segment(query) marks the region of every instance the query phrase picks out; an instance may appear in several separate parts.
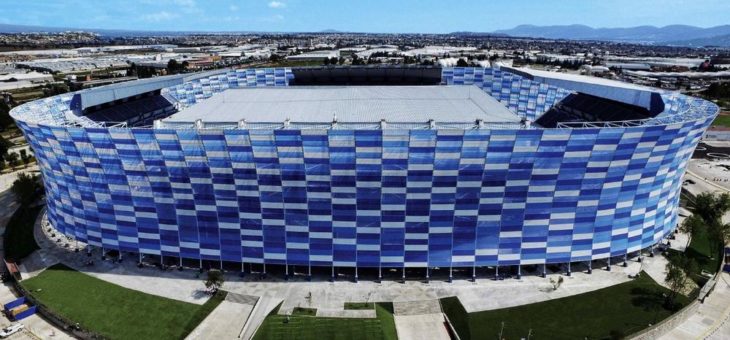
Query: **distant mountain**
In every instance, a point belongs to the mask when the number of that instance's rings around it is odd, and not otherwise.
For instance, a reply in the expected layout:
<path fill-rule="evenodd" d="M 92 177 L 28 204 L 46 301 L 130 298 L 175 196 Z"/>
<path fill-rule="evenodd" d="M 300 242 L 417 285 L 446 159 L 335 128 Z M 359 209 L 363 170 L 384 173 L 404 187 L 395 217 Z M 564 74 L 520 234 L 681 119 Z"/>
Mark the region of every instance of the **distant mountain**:
<path fill-rule="evenodd" d="M 730 47 L 730 33 L 725 35 L 716 36 L 708 38 L 702 38 L 686 40 L 671 41 L 666 43 L 668 45 L 678 46 L 699 47 Z"/>
<path fill-rule="evenodd" d="M 696 39 L 706 39 L 730 34 L 730 25 L 725 25 L 707 28 L 684 25 L 673 25 L 661 27 L 649 26 L 641 26 L 625 28 L 594 28 L 584 25 L 567 25 L 547 26 L 521 25 L 511 29 L 494 31 L 511 36 L 543 38 L 552 39 L 597 40 L 602 40 L 649 43 L 665 43 L 675 41 L 684 41 Z"/>
<path fill-rule="evenodd" d="M 456 31 L 458 32 L 453 32 L 449 33 L 450 35 L 463 36 L 471 36 L 478 37 L 482 36 L 497 37 L 505 37 L 508 35 L 507 34 L 492 32 L 483 32 L 461 31 Z"/>

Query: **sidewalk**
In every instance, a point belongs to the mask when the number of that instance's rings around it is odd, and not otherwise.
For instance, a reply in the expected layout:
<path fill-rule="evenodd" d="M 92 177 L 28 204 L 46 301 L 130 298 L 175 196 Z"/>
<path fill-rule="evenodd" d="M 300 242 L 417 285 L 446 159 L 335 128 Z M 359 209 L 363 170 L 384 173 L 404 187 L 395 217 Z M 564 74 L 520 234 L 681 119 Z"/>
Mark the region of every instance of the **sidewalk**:
<path fill-rule="evenodd" d="M 677 327 L 660 338 L 664 340 L 706 339 L 730 339 L 730 274 L 726 273 L 721 273 L 718 278 L 718 281 L 713 291 L 700 306 L 696 314 L 690 317 L 684 322 Z"/>

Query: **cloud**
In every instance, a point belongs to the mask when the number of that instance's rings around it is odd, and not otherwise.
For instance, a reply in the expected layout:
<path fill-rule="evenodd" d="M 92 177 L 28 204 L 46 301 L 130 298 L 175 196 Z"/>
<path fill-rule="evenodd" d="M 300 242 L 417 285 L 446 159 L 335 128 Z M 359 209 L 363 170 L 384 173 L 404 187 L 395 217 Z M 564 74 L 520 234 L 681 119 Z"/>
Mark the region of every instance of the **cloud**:
<path fill-rule="evenodd" d="M 162 11 L 156 13 L 144 15 L 142 17 L 143 20 L 151 22 L 157 22 L 170 20 L 179 17 L 179 15 L 174 13 L 171 13 L 166 11 Z"/>
<path fill-rule="evenodd" d="M 236 5 L 230 5 L 229 8 L 230 11 L 236 11 L 240 8 Z"/>
<path fill-rule="evenodd" d="M 268 7 L 276 9 L 281 9 L 286 7 L 286 4 L 282 2 L 278 1 L 271 1 L 270 3 L 269 1 Z"/>

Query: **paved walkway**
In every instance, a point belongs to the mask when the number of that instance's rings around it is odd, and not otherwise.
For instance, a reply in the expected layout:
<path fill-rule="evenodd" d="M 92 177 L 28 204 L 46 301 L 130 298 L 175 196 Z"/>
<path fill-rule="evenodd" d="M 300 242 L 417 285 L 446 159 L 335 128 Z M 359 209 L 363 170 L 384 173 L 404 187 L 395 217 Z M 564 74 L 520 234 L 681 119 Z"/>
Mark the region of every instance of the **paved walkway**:
<path fill-rule="evenodd" d="M 400 340 L 441 339 L 450 339 L 445 322 L 445 318 L 442 313 L 439 300 L 434 299 L 432 300 L 408 301 L 393 302 L 394 314 L 394 320 L 398 337 Z"/>
<path fill-rule="evenodd" d="M 718 281 L 713 291 L 700 306 L 696 314 L 691 316 L 684 322 L 677 327 L 660 338 L 664 340 L 705 339 L 725 340 L 730 338 L 730 274 L 726 273 L 722 273 L 719 277 Z"/>
<path fill-rule="evenodd" d="M 441 312 L 436 314 L 410 315 L 398 315 L 394 316 L 397 335 L 399 340 L 420 340 L 424 339 L 437 340 L 451 340 L 445 322 L 444 316 Z"/>
<path fill-rule="evenodd" d="M 260 297 L 249 316 L 247 321 L 239 337 L 237 338 L 248 340 L 252 338 L 264 320 L 282 301 L 281 299 L 270 297 Z"/>
<path fill-rule="evenodd" d="M 232 293 L 213 310 L 186 338 L 191 340 L 196 339 L 238 339 L 257 301 L 257 297 L 244 296 Z"/>
<path fill-rule="evenodd" d="M 365 280 L 357 283 L 343 280 L 329 282 L 327 277 L 313 277 L 311 282 L 300 276 L 291 277 L 288 281 L 272 275 L 262 280 L 258 275 L 246 275 L 243 279 L 236 275 L 227 275 L 224 289 L 231 292 L 260 297 L 268 297 L 285 300 L 279 312 L 285 314 L 297 307 L 309 307 L 332 311 L 344 311 L 344 302 L 379 301 L 399 301 L 428 300 L 457 295 L 469 312 L 503 308 L 536 302 L 588 292 L 628 281 L 630 276 L 642 270 L 642 264 L 631 259 L 627 268 L 614 264 L 610 272 L 600 268 L 597 262 L 592 274 L 585 274 L 586 265 L 573 264 L 573 276 L 566 277 L 563 271 L 549 274 L 548 279 L 533 275 L 525 275 L 520 279 L 492 280 L 493 272 L 480 271 L 476 282 L 464 279 L 456 279 L 451 283 L 436 278 L 428 283 L 412 280 L 404 282 L 385 280 L 381 283 Z M 76 269 L 103 280 L 147 293 L 198 304 L 204 303 L 208 297 L 202 292 L 204 286 L 197 270 L 163 270 L 153 267 L 137 268 L 137 257 L 127 258 L 121 263 L 101 261 L 100 249 L 93 249 L 94 266 L 83 265 L 88 259 L 84 249 L 75 253 L 76 242 L 59 235 L 51 236 L 45 221 L 36 225 L 36 237 L 42 248 L 25 261 L 23 275 L 32 276 L 53 263 L 62 262 Z M 549 277 L 563 276 L 566 282 L 556 291 L 550 289 Z"/>
<path fill-rule="evenodd" d="M 730 339 L 730 273 L 720 273 L 717 283 L 711 294 L 705 298 L 704 303 L 700 305 L 696 314 L 691 316 L 677 327 L 664 335 L 659 339 L 666 340 L 703 339 L 723 340 Z M 684 185 L 685 189 L 696 195 L 702 192 L 725 192 L 730 191 L 730 173 L 723 165 L 730 165 L 727 161 L 720 162 L 704 160 L 691 160 L 684 179 L 691 179 L 696 183 Z M 726 222 L 730 221 L 730 214 L 726 214 L 722 219 Z M 686 242 L 686 237 L 683 241 L 677 239 L 678 243 Z"/>

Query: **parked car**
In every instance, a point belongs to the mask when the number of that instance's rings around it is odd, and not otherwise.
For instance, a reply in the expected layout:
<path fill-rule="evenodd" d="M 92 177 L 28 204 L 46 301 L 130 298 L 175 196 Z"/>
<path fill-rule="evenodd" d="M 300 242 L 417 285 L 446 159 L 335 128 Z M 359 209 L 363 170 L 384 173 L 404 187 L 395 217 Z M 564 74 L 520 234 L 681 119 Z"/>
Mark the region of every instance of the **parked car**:
<path fill-rule="evenodd" d="M 0 338 L 6 338 L 14 334 L 20 332 L 23 328 L 24 330 L 24 325 L 19 323 L 16 323 L 4 328 L 0 331 Z"/>

